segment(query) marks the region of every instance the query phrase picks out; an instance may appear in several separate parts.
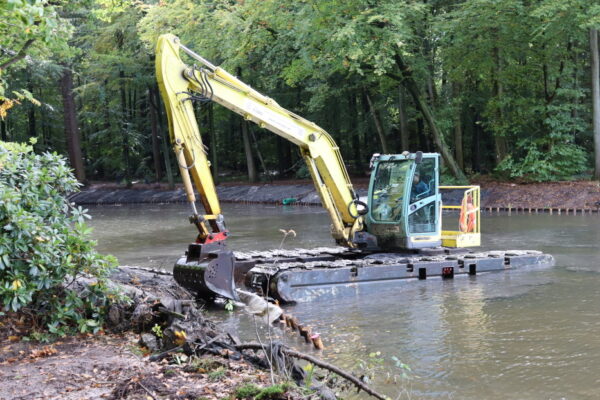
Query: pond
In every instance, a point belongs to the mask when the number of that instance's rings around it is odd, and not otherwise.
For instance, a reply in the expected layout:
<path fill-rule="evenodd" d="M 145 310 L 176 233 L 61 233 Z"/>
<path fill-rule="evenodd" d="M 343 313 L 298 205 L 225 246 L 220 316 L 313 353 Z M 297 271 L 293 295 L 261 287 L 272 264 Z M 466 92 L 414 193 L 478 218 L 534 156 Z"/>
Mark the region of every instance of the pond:
<path fill-rule="evenodd" d="M 553 254 L 556 259 L 556 267 L 486 274 L 449 280 L 434 279 L 379 286 L 350 297 L 333 298 L 325 303 L 303 303 L 285 308 L 303 323 L 310 325 L 322 335 L 326 348 L 321 355 L 324 359 L 353 370 L 368 369 L 375 371 L 374 388 L 394 398 L 433 399 L 558 399 L 562 398 L 593 399 L 600 397 L 600 288 L 600 216 L 596 215 L 496 214 L 484 216 L 482 221 L 483 247 L 487 249 L 534 249 Z M 188 209 L 184 204 L 169 205 L 99 206 L 90 209 L 99 250 L 117 255 L 122 265 L 140 265 L 169 269 L 195 235 L 194 227 L 187 223 Z M 324 246 L 334 245 L 329 233 L 329 216 L 318 207 L 289 207 L 226 204 L 224 210 L 231 233 L 230 247 L 237 250 L 279 248 L 282 238 L 279 229 L 294 229 L 298 235 L 285 241 L 284 248 Z M 222 310 L 213 310 L 213 316 L 239 333 L 243 338 L 255 340 L 255 325 L 252 318 L 240 312 L 230 314 Z M 297 338 L 275 327 L 271 333 L 304 352 L 311 349 Z M 259 324 L 259 332 L 266 334 L 265 327 Z"/>

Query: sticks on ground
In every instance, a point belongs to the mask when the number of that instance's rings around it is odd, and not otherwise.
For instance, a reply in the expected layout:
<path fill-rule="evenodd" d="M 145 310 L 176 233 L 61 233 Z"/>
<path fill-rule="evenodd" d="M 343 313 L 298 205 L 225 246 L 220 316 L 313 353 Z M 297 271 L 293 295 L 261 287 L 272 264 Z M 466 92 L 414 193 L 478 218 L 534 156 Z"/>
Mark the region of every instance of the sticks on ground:
<path fill-rule="evenodd" d="M 287 355 L 298 359 L 302 359 L 312 363 L 313 364 L 333 372 L 339 376 L 347 380 L 363 391 L 380 400 L 387 400 L 387 397 L 371 389 L 362 381 L 353 375 L 329 363 L 325 362 L 310 355 L 293 350 L 282 346 L 281 351 Z M 239 350 L 243 350 L 247 349 L 254 350 L 263 350 L 264 348 L 260 343 L 244 343 L 234 346 Z"/>

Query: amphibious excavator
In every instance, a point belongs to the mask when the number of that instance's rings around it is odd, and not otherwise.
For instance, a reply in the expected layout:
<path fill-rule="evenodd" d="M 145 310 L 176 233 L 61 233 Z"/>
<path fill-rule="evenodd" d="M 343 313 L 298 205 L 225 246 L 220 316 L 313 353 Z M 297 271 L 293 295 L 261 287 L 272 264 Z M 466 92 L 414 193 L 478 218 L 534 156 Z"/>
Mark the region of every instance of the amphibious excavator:
<path fill-rule="evenodd" d="M 464 248 L 480 246 L 480 196 L 478 186 L 439 186 L 440 155 L 436 153 L 375 154 L 370 161 L 371 175 L 366 201 L 360 199 L 353 187 L 338 147 L 330 135 L 317 125 L 283 108 L 274 100 L 263 95 L 223 69 L 214 65 L 181 43 L 175 35 L 166 34 L 159 37 L 156 52 L 156 76 L 168 117 L 170 137 L 192 213 L 190 220 L 198 229 L 198 236 L 174 267 L 174 276 L 178 283 L 208 300 L 218 295 L 236 299 L 236 288 L 241 286 L 267 296 L 290 302 L 314 299 L 324 293 L 340 293 L 345 290 L 354 290 L 359 282 L 364 284 L 405 279 L 425 279 L 431 276 L 450 278 L 460 274 L 472 274 L 529 265 L 552 264 L 553 257 L 536 251 L 474 252 Z M 228 233 L 193 108 L 195 101 L 206 102 L 213 101 L 297 145 L 309 171 L 321 201 L 331 220 L 331 233 L 339 247 L 312 249 L 280 250 L 268 252 L 235 253 L 226 246 Z M 442 230 L 442 210 L 459 209 L 458 230 Z M 462 191 L 461 204 L 443 205 L 440 190 Z M 188 65 L 181 59 L 180 50 L 187 54 L 196 64 Z M 204 213 L 198 213 L 194 186 L 199 194 Z"/>

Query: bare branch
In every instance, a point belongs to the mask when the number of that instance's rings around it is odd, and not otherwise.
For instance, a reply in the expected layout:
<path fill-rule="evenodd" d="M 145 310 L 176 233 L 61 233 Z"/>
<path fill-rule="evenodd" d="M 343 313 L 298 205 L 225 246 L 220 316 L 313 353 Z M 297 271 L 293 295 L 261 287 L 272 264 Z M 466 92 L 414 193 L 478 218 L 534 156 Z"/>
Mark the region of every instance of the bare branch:
<path fill-rule="evenodd" d="M 27 40 L 19 52 L 13 57 L 7 61 L 1 64 L 0 65 L 0 70 L 3 70 L 14 63 L 22 59 L 26 56 L 26 52 L 29 47 L 34 43 L 35 39 L 33 38 Z"/>
<path fill-rule="evenodd" d="M 347 380 L 368 394 L 380 400 L 386 400 L 387 397 L 373 390 L 358 378 L 348 372 L 345 371 L 336 366 L 321 360 L 310 355 L 293 350 L 289 348 L 283 347 L 282 349 L 283 353 L 291 357 L 302 359 L 320 367 L 328 370 Z M 264 350 L 264 347 L 258 343 L 245 343 L 234 346 L 239 350 L 249 349 L 256 350 Z"/>

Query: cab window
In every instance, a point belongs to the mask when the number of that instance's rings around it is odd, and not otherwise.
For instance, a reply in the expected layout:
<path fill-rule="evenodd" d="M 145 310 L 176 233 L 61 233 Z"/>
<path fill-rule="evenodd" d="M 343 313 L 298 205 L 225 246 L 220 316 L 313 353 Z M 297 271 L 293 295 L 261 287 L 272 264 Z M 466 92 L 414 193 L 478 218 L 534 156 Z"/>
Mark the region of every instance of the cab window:
<path fill-rule="evenodd" d="M 407 175 L 410 170 L 412 162 L 408 160 L 400 160 L 396 161 L 380 162 L 377 167 L 371 202 L 371 215 L 374 220 L 382 222 L 394 222 L 398 221 L 402 218 L 404 191 Z"/>

